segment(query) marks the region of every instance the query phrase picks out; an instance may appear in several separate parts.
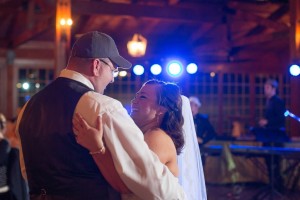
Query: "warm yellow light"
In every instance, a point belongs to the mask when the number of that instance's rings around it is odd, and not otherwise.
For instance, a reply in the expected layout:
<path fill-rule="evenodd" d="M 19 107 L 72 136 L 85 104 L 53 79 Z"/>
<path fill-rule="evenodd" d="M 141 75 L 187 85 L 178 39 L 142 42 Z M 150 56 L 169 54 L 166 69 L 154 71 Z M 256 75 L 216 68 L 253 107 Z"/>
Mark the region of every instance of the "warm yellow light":
<path fill-rule="evenodd" d="M 67 25 L 71 26 L 73 23 L 72 19 L 69 18 L 67 21 Z"/>
<path fill-rule="evenodd" d="M 60 25 L 65 26 L 66 25 L 66 21 L 63 17 L 60 21 Z"/>
<path fill-rule="evenodd" d="M 22 86 L 22 84 L 21 83 L 17 83 L 16 86 L 17 88 L 21 88 Z"/>
<path fill-rule="evenodd" d="M 127 74 L 127 72 L 125 71 L 120 71 L 119 74 L 120 77 L 125 77 Z"/>
<path fill-rule="evenodd" d="M 65 25 L 71 26 L 73 23 L 72 19 L 70 19 L 70 18 L 66 20 L 67 19 L 63 18 L 61 19 L 60 20 L 60 25 L 63 26 L 67 26 Z"/>
<path fill-rule="evenodd" d="M 147 45 L 147 41 L 142 35 L 138 34 L 134 34 L 132 40 L 127 43 L 127 48 L 130 55 L 134 57 L 140 57 L 145 55 Z"/>

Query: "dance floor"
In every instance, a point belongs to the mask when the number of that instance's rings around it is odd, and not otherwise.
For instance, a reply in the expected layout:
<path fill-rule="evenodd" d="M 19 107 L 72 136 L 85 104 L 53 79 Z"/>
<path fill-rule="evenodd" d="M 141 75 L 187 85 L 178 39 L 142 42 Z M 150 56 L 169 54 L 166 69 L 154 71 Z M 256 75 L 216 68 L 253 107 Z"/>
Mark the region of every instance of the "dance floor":
<path fill-rule="evenodd" d="M 228 185 L 221 184 L 223 185 L 213 184 L 207 184 L 207 192 L 208 200 L 299 200 L 300 198 L 300 191 L 291 191 L 289 190 L 283 191 L 279 194 L 275 191 L 272 192 L 262 184 L 256 184 L 253 183 L 249 184 L 237 184 L 233 185 L 227 184 Z M 262 193 L 265 192 L 264 194 Z M 260 194 L 262 195 L 257 195 Z"/>
<path fill-rule="evenodd" d="M 269 200 L 300 200 L 300 143 L 292 142 L 284 144 L 284 147 L 264 147 L 256 142 L 248 141 L 212 141 L 211 143 L 206 145 L 201 151 L 205 157 L 205 164 L 204 169 L 208 196 L 208 200 Z M 273 177 L 269 177 L 265 160 L 266 156 L 273 158 L 276 156 L 280 156 L 280 174 L 274 174 Z M 277 182 L 279 176 L 282 176 L 282 183 L 285 189 L 279 192 L 273 188 L 279 185 Z M 269 178 L 273 178 L 273 182 L 269 182 Z M 275 163 L 270 164 L 274 167 Z"/>

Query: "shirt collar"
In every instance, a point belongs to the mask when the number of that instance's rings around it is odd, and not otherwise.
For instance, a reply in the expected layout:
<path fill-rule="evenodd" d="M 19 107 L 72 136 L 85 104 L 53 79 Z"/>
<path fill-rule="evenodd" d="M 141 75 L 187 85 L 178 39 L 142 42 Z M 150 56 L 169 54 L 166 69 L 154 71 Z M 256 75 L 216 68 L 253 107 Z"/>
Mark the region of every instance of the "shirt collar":
<path fill-rule="evenodd" d="M 94 87 L 90 81 L 85 77 L 81 74 L 75 71 L 66 69 L 63 69 L 60 73 L 59 77 L 62 77 L 71 79 L 82 83 L 90 88 L 94 90 Z"/>

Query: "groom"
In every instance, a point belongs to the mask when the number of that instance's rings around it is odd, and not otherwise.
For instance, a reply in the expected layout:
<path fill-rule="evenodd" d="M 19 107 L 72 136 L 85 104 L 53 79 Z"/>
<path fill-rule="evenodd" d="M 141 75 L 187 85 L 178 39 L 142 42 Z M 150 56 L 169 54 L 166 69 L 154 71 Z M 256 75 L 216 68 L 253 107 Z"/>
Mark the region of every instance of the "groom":
<path fill-rule="evenodd" d="M 94 127 L 98 116 L 102 115 L 105 119 L 103 125 L 110 128 L 106 142 L 107 147 L 110 151 L 116 168 L 127 187 L 141 199 L 184 199 L 184 193 L 176 178 L 169 171 L 149 149 L 143 138 L 143 134 L 134 123 L 120 102 L 107 96 L 103 95 L 106 86 L 114 81 L 113 73 L 119 68 L 130 68 L 132 64 L 119 55 L 115 42 L 111 37 L 101 32 L 94 31 L 85 34 L 76 41 L 72 49 L 68 65 L 61 73 L 58 78 L 31 98 L 20 112 L 16 128 L 21 140 L 21 164 L 29 183 L 31 200 L 40 199 L 63 200 L 67 199 L 78 200 L 87 199 L 92 200 L 109 199 L 110 187 L 99 171 L 88 150 L 77 144 L 72 129 L 72 122 L 73 114 L 78 112 Z M 101 153 L 104 147 L 100 147 L 92 153 Z"/>

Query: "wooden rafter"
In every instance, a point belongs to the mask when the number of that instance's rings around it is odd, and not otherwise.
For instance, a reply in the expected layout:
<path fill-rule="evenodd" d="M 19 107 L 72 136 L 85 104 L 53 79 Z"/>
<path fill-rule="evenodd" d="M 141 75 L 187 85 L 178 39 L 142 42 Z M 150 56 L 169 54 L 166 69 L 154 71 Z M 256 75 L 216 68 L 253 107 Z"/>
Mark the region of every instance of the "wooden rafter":
<path fill-rule="evenodd" d="M 20 34 L 12 39 L 12 45 L 14 48 L 36 37 L 40 34 L 50 29 L 53 29 L 54 26 L 49 25 L 49 23 L 39 22 L 41 23 L 36 24 L 30 29 L 28 29 L 24 31 Z"/>
<path fill-rule="evenodd" d="M 111 15 L 141 17 L 154 18 L 183 21 L 208 22 L 218 23 L 221 22 L 222 16 L 222 7 L 218 5 L 209 5 L 193 7 L 189 8 L 184 8 L 172 6 L 158 6 L 150 5 L 130 4 L 114 3 L 110 3 L 94 1 L 88 1 L 72 0 L 72 10 L 74 14 L 81 15 Z"/>
<path fill-rule="evenodd" d="M 23 43 L 36 37 L 49 28 L 51 28 L 52 23 L 51 18 L 53 18 L 53 7 L 49 6 L 46 6 L 44 2 L 40 0 L 32 0 L 28 1 L 27 10 L 23 6 L 21 10 L 18 8 L 22 5 L 22 1 L 9 1 L 1 6 L 0 11 L 1 14 L 5 14 L 8 11 L 10 11 L 10 15 L 14 16 L 10 20 L 10 24 L 7 29 L 5 38 L 0 38 L 1 42 L 0 47 L 6 47 L 15 48 Z M 40 7 L 39 8 L 39 12 L 36 14 L 36 6 Z M 2 9 L 6 9 L 3 11 Z"/>
<path fill-rule="evenodd" d="M 231 41 L 231 42 L 220 39 L 221 40 L 216 40 L 205 45 L 199 46 L 201 47 L 196 48 L 197 51 L 214 51 L 218 49 L 238 48 L 241 47 L 258 44 L 278 40 L 287 40 L 289 36 L 289 35 L 287 31 L 283 31 L 283 32 L 268 34 L 253 36 L 236 40 Z"/>
<path fill-rule="evenodd" d="M 20 0 L 16 0 L 14 1 L 6 1 L 5 3 L 1 3 L 0 6 L 0 14 L 4 16 L 6 15 L 15 14 L 15 12 L 17 9 L 18 8 L 22 5 L 22 1 Z"/>
<path fill-rule="evenodd" d="M 275 22 L 279 19 L 285 14 L 289 11 L 289 6 L 287 5 L 282 5 L 281 7 L 271 14 L 268 18 L 264 20 L 256 27 L 249 31 L 246 35 L 246 36 L 250 36 L 262 33 L 267 27 L 272 28 L 276 30 L 277 29 L 282 30 L 289 27 L 286 24 L 278 22 Z M 267 23 L 262 23 L 265 22 Z"/>

